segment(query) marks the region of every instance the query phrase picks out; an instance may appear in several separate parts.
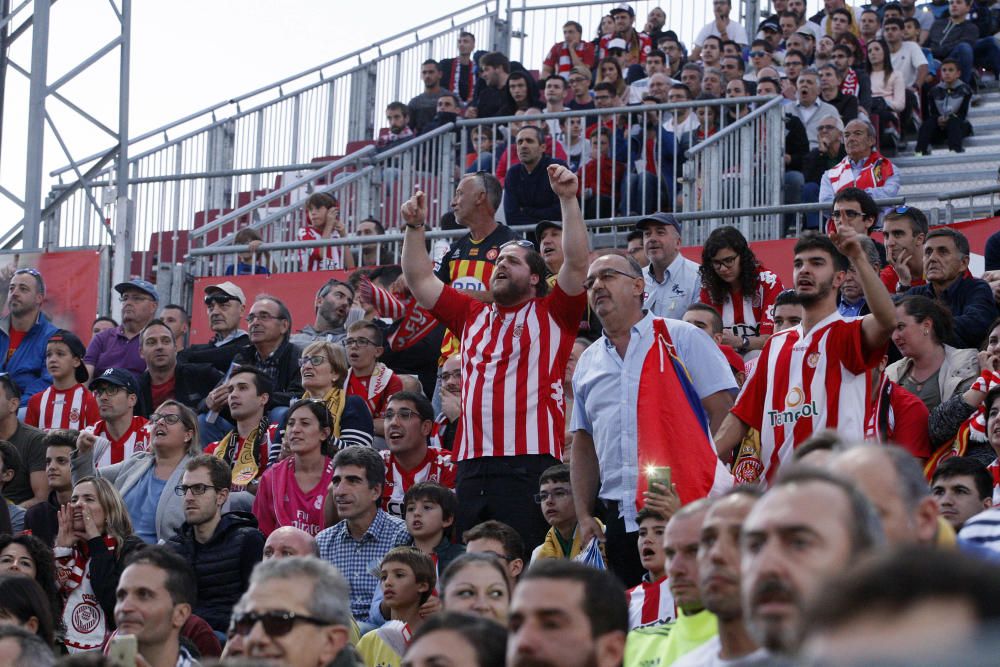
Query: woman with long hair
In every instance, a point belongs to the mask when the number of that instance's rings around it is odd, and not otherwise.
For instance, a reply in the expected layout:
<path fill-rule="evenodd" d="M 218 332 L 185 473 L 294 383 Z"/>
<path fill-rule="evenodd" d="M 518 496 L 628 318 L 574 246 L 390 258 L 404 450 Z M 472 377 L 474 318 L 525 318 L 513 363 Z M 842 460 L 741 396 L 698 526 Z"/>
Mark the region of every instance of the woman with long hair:
<path fill-rule="evenodd" d="M 113 629 L 117 586 L 127 555 L 142 547 L 142 540 L 133 534 L 132 524 L 123 498 L 108 479 L 89 476 L 78 480 L 74 487 L 70 502 L 60 508 L 54 552 L 60 589 L 66 601 L 62 616 L 66 629 L 65 645 L 70 652 L 90 651 L 99 648 Z"/>
<path fill-rule="evenodd" d="M 867 56 L 867 70 L 870 78 L 872 98 L 871 113 L 879 119 L 880 148 L 881 152 L 890 151 L 895 153 L 899 136 L 900 113 L 905 109 L 906 95 L 905 85 L 901 75 L 893 70 L 890 47 L 882 38 L 868 43 Z"/>
<path fill-rule="evenodd" d="M 296 402 L 289 411 L 283 440 L 287 445 L 290 455 L 266 469 L 261 478 L 252 512 L 257 517 L 260 529 L 266 536 L 281 526 L 295 526 L 314 536 L 326 526 L 323 504 L 334 472 L 331 446 L 332 418 L 324 402 L 313 399 Z"/>
<path fill-rule="evenodd" d="M 757 259 L 742 233 L 733 226 L 724 226 L 713 230 L 704 244 L 700 272 L 702 286 L 700 301 L 713 307 L 720 315 L 723 326 L 722 343 L 731 346 L 742 354 L 762 348 L 774 329 L 773 304 L 783 289 L 780 278 L 768 269 Z"/>
<path fill-rule="evenodd" d="M 37 582 L 31 578 L 10 573 L 0 574 L 0 624 L 10 624 L 18 626 L 36 634 L 48 646 L 55 646 L 55 623 L 57 617 L 53 616 L 51 607 L 45 593 Z"/>
<path fill-rule="evenodd" d="M 610 35 L 614 33 L 616 28 L 614 18 L 609 14 L 605 14 L 601 19 L 599 23 L 596 36 L 592 43 L 595 48 L 595 52 L 600 50 L 600 45 L 602 38 L 606 35 Z"/>
<path fill-rule="evenodd" d="M 324 403 L 332 418 L 331 441 L 334 449 L 338 450 L 351 445 L 373 446 L 374 426 L 372 416 L 363 398 L 359 396 L 348 396 L 343 387 L 348 373 L 348 366 L 343 346 L 320 340 L 308 344 L 302 351 L 299 361 L 304 391 L 303 398 L 318 400 Z"/>
<path fill-rule="evenodd" d="M 19 574 L 33 579 L 39 584 L 49 603 L 53 619 L 59 619 L 62 614 L 63 605 L 56 578 L 55 561 L 50 548 L 38 538 L 28 534 L 12 535 L 0 535 L 0 573 Z"/>
<path fill-rule="evenodd" d="M 167 400 L 162 403 L 150 417 L 148 427 L 151 432 L 151 451 L 137 453 L 120 463 L 95 469 L 93 457 L 95 437 L 85 431 L 78 437 L 77 448 L 71 462 L 74 482 L 84 477 L 95 476 L 106 479 L 116 488 L 123 498 L 136 533 L 143 541 L 152 544 L 171 538 L 185 521 L 183 498 L 176 496 L 173 489 L 180 483 L 187 461 L 200 453 L 197 418 L 191 409 L 174 400 Z"/>
<path fill-rule="evenodd" d="M 610 83 L 615 87 L 616 93 L 619 99 L 623 105 L 630 103 L 631 90 L 625 80 L 621 66 L 615 58 L 609 57 L 605 57 L 598 62 L 597 69 L 597 76 L 595 84 L 600 83 Z"/>
<path fill-rule="evenodd" d="M 438 587 L 445 610 L 467 613 L 482 617 L 503 625 L 507 622 L 513 586 L 505 564 L 497 556 L 486 553 L 465 553 L 457 558 L 445 569 Z"/>

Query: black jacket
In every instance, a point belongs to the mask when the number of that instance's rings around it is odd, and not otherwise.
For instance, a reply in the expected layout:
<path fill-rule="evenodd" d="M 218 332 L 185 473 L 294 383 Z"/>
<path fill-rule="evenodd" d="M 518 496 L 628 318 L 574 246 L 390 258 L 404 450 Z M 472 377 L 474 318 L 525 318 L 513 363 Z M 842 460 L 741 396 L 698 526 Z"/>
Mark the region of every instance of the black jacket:
<path fill-rule="evenodd" d="M 805 182 L 820 184 L 824 173 L 841 162 L 847 154 L 843 142 L 841 142 L 837 157 L 830 157 L 826 152 L 820 152 L 818 148 L 810 150 L 804 157 L 803 160 L 802 170 L 805 178 Z"/>
<path fill-rule="evenodd" d="M 241 347 L 247 344 L 249 340 L 248 336 L 245 334 L 218 347 L 212 342 L 202 344 L 192 345 L 178 353 L 178 363 L 207 363 L 212 365 L 223 374 L 227 373 L 234 358 Z"/>
<path fill-rule="evenodd" d="M 256 517 L 247 512 L 229 512 L 224 515 L 208 543 L 202 544 L 195 540 L 193 527 L 186 522 L 181 527 L 180 532 L 169 539 L 165 544 L 191 564 L 195 573 L 198 589 L 198 602 L 193 612 L 205 620 L 217 631 L 226 632 L 233 607 L 248 587 L 250 575 L 255 565 L 262 560 L 265 539 L 258 527 Z"/>
<path fill-rule="evenodd" d="M 198 413 L 205 398 L 223 379 L 223 373 L 210 364 L 206 363 L 182 363 L 178 362 L 175 369 L 175 378 L 174 399 Z M 153 404 L 151 375 L 147 369 L 141 376 L 139 382 L 139 401 L 136 407 L 136 414 L 147 418 L 157 408 Z"/>
<path fill-rule="evenodd" d="M 58 531 L 58 513 L 60 505 L 55 491 L 50 491 L 46 502 L 37 503 L 26 511 L 24 522 L 25 530 L 46 543 L 50 548 L 54 546 L 54 541 Z"/>
<path fill-rule="evenodd" d="M 302 385 L 300 369 L 298 362 L 301 350 L 287 340 L 279 345 L 273 354 L 277 370 L 273 390 L 270 395 L 269 407 L 278 406 L 288 407 L 292 400 L 300 399 L 304 391 Z M 260 367 L 256 360 L 256 350 L 250 342 L 240 347 L 234 360 L 237 365 L 248 365 Z"/>
<path fill-rule="evenodd" d="M 939 295 L 930 283 L 912 288 L 905 294 L 910 295 L 915 294 L 938 300 L 950 310 L 953 322 L 951 337 L 942 342 L 957 348 L 980 348 L 990 329 L 990 325 L 997 316 L 997 307 L 990 285 L 981 279 L 970 277 L 961 277 Z"/>
<path fill-rule="evenodd" d="M 116 603 L 116 592 L 120 577 L 125 567 L 125 562 L 132 553 L 145 548 L 146 544 L 138 536 L 132 535 L 125 539 L 115 555 L 109 551 L 103 538 L 97 537 L 87 541 L 90 557 L 90 565 L 91 585 L 98 602 L 104 611 L 108 630 L 114 629 L 114 610 Z"/>

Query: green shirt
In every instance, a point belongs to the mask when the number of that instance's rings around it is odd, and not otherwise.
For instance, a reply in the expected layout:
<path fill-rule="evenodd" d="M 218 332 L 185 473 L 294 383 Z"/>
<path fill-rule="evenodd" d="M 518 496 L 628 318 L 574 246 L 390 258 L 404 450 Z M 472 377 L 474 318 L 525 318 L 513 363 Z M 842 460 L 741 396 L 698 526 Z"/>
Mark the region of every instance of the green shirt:
<path fill-rule="evenodd" d="M 678 610 L 678 618 L 668 624 L 635 629 L 628 633 L 624 658 L 623 667 L 667 667 L 683 655 L 700 646 L 718 633 L 717 617 L 707 610 L 691 615 L 685 615 L 683 611 Z"/>

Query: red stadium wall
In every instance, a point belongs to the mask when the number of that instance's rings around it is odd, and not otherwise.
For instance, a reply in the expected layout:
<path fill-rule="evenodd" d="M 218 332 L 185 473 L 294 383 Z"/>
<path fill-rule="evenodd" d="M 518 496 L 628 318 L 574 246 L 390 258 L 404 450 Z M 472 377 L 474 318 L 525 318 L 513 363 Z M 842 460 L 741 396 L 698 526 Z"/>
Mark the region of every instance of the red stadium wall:
<path fill-rule="evenodd" d="M 19 267 L 35 267 L 42 275 L 47 289 L 43 312 L 58 327 L 73 331 L 88 345 L 91 337 L 91 325 L 98 311 L 98 291 L 100 287 L 100 252 L 96 250 L 79 250 L 75 251 L 19 254 L 15 256 L 15 264 Z"/>

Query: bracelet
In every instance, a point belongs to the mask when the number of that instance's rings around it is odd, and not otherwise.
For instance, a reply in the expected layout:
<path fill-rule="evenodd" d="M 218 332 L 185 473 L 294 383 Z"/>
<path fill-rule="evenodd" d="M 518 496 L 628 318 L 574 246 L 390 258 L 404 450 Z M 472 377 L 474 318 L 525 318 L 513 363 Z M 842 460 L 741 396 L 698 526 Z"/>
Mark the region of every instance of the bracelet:
<path fill-rule="evenodd" d="M 408 223 L 404 223 L 407 228 L 412 229 L 420 229 L 424 227 L 425 227 L 425 223 L 421 223 L 417 225 L 412 225 Z"/>

